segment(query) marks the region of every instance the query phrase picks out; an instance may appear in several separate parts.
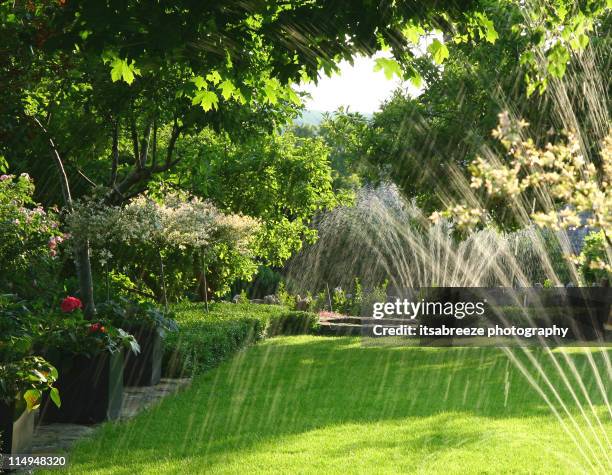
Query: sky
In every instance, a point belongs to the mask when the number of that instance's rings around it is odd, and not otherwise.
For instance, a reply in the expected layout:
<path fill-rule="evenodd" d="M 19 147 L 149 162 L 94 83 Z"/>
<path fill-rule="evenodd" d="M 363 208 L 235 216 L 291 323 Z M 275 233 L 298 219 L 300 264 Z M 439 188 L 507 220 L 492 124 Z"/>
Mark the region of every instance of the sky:
<path fill-rule="evenodd" d="M 378 110 L 381 103 L 390 97 L 395 89 L 404 83 L 395 76 L 391 80 L 387 80 L 383 71 L 374 72 L 375 58 L 384 55 L 379 53 L 373 57 L 360 56 L 355 58 L 352 66 L 346 61 L 340 62 L 340 73 L 328 78 L 324 73 L 316 85 L 312 83 L 300 86 L 300 90 L 311 94 L 312 98 L 305 101 L 305 108 L 310 111 L 333 112 L 340 106 L 348 106 L 350 111 L 370 114 Z M 419 91 L 407 82 L 403 87 L 408 87 L 411 92 L 415 94 Z"/>

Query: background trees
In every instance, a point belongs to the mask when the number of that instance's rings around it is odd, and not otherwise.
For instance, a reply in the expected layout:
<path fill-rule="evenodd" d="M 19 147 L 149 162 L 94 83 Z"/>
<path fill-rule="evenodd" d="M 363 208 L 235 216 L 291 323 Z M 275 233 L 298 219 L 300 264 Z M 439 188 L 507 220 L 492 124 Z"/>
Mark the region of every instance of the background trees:
<path fill-rule="evenodd" d="M 599 0 L 588 0 L 576 6 L 564 1 L 546 11 L 529 4 L 530 15 L 523 15 L 516 2 L 375 2 L 293 1 L 201 2 L 181 0 L 170 2 L 73 2 L 39 0 L 5 3 L 0 6 L 0 32 L 7 40 L 2 49 L 0 75 L 4 100 L 0 115 L 0 153 L 9 159 L 12 172 L 28 172 L 38 184 L 36 198 L 48 205 L 60 205 L 69 213 L 74 201 L 93 193 L 107 206 L 122 206 L 143 193 L 159 190 L 161 182 L 215 200 L 222 209 L 250 214 L 263 220 L 260 250 L 262 259 L 279 264 L 315 233 L 306 226 L 315 213 L 344 199 L 332 194 L 378 178 L 381 171 L 391 176 L 411 194 L 434 204 L 429 178 L 421 179 L 418 172 L 431 164 L 432 176 L 441 176 L 433 150 L 460 150 L 459 157 L 480 141 L 477 134 L 466 144 L 461 138 L 465 123 L 484 123 L 486 77 L 466 95 L 464 86 L 452 89 L 466 64 L 475 69 L 494 57 L 484 68 L 489 74 L 518 60 L 526 70 L 528 92 L 546 87 L 547 75 L 558 76 L 565 72 L 565 52 L 584 48 L 606 3 Z M 393 59 L 381 58 L 376 65 L 388 75 L 399 75 L 418 84 L 424 78 L 429 88 L 419 104 L 406 103 L 422 131 L 437 139 L 429 144 L 420 144 L 418 127 L 405 134 L 392 114 L 395 104 L 374 120 L 375 139 L 364 143 L 365 121 L 349 113 L 322 125 L 321 134 L 330 150 L 332 186 L 322 143 L 281 133 L 297 113 L 301 101 L 291 85 L 335 70 L 339 61 L 357 54 L 371 54 L 382 49 L 391 51 Z M 94 312 L 89 242 L 76 234 L 74 256 L 87 315 Z M 420 37 L 436 30 L 425 51 L 433 64 L 418 59 Z M 514 35 L 501 43 L 493 19 L 511 19 L 504 27 Z M 479 104 L 453 117 L 455 102 Z M 471 50 L 473 43 L 484 43 L 499 50 L 481 50 L 482 58 Z M 180 177 L 193 172 L 211 183 L 191 183 Z M 362 153 L 369 157 L 380 173 L 363 166 Z M 455 54 L 468 57 L 463 66 L 452 67 Z M 194 155 L 189 139 L 203 141 Z M 449 89 L 465 99 L 447 100 Z M 544 71 L 538 71 L 538 53 L 544 57 Z M 398 111 L 404 107 L 398 95 Z"/>

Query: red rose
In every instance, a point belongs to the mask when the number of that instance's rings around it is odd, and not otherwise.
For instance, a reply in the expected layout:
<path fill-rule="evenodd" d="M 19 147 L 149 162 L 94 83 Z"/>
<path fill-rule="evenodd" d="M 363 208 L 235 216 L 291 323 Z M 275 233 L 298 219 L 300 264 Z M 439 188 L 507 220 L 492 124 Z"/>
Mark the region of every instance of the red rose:
<path fill-rule="evenodd" d="M 82 303 L 79 299 L 75 297 L 70 296 L 63 299 L 60 305 L 61 310 L 65 313 L 69 313 L 77 309 L 82 308 Z"/>
<path fill-rule="evenodd" d="M 102 325 L 99 323 L 94 323 L 89 326 L 89 333 L 107 333 L 107 329 Z"/>

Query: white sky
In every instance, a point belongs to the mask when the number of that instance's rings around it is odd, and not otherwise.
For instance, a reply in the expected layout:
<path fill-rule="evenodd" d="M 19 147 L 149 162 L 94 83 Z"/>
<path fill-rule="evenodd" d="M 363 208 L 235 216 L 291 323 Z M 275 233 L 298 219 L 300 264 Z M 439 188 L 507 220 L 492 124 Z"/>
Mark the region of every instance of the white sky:
<path fill-rule="evenodd" d="M 387 80 L 383 71 L 374 72 L 374 58 L 391 55 L 378 54 L 373 57 L 357 56 L 352 67 L 346 60 L 340 63 L 340 73 L 328 78 L 323 72 L 317 85 L 312 83 L 300 86 L 300 90 L 311 94 L 312 98 L 304 100 L 306 110 L 328 112 L 333 112 L 340 106 L 348 106 L 350 111 L 369 114 L 378 110 L 381 103 L 392 95 L 393 91 L 399 86 L 407 87 L 411 93 L 418 94 L 418 89 L 394 76 L 391 80 Z"/>

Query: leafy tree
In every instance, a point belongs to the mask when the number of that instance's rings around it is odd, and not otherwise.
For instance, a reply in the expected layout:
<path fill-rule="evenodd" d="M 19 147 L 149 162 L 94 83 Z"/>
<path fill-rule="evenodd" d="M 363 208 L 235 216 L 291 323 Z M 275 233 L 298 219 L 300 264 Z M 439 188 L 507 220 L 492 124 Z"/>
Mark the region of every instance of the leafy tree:
<path fill-rule="evenodd" d="M 337 205 L 344 197 L 334 194 L 327 149 L 321 139 L 296 137 L 291 131 L 280 134 L 258 134 L 245 141 L 232 141 L 228 134 L 217 134 L 210 130 L 206 130 L 191 138 L 184 140 L 176 151 L 186 158 L 160 181 L 161 192 L 169 186 L 179 187 L 211 200 L 227 212 L 239 213 L 260 219 L 263 224 L 259 237 L 258 255 L 265 263 L 278 266 L 300 248 L 304 240 L 311 241 L 317 236 L 308 225 L 316 214 Z"/>
<path fill-rule="evenodd" d="M 359 113 L 341 108 L 332 114 L 325 114 L 317 132 L 330 149 L 330 160 L 333 171 L 334 189 L 341 190 L 353 191 L 365 183 L 374 180 L 365 154 L 365 146 L 370 132 L 368 119 Z"/>
<path fill-rule="evenodd" d="M 106 202 L 118 205 L 145 191 L 152 176 L 170 170 L 181 160 L 174 152 L 179 138 L 209 126 L 239 129 L 252 116 L 279 103 L 299 102 L 289 83 L 305 77 L 316 78 L 320 68 L 330 73 L 340 59 L 350 59 L 354 53 L 370 54 L 388 44 L 398 57 L 410 58 L 411 53 L 404 43 L 402 29 L 409 20 L 429 27 L 464 17 L 463 11 L 453 2 L 434 4 L 419 2 L 370 2 L 294 1 L 200 2 L 177 0 L 173 2 L 97 1 L 74 2 L 35 0 L 6 3 L 0 6 L 0 33 L 8 40 L 0 80 L 8 105 L 0 118 L 3 151 L 21 168 L 37 168 L 31 165 L 49 152 L 61 178 L 62 202 L 69 211 L 72 206 L 74 181 L 85 187 L 92 183 L 107 186 Z M 95 312 L 87 241 L 77 239 L 76 262 L 86 314 Z M 162 129 L 168 135 L 160 142 Z"/>
<path fill-rule="evenodd" d="M 467 166 L 484 148 L 499 153 L 503 152 L 496 141 L 492 140 L 490 132 L 496 125 L 498 112 L 507 109 L 530 122 L 534 140 L 541 145 L 550 139 L 550 130 L 562 130 L 567 124 L 569 110 L 573 116 L 573 126 L 579 128 L 586 144 L 592 145 L 591 158 L 597 160 L 596 145 L 607 131 L 594 121 L 590 109 L 592 103 L 581 90 L 598 72 L 587 67 L 591 55 L 597 58 L 602 89 L 607 92 L 611 84 L 605 72 L 609 64 L 609 16 L 597 20 L 588 49 L 571 55 L 565 82 L 553 77 L 545 81 L 550 86 L 539 94 L 533 94 L 531 83 L 523 79 L 531 70 L 523 58 L 524 52 L 533 48 L 532 39 L 520 26 L 524 20 L 524 11 L 515 8 L 514 2 L 484 2 L 488 18 L 495 22 L 496 41 L 483 41 L 470 46 L 460 38 L 447 42 L 450 55 L 441 69 L 431 55 L 418 59 L 416 66 L 425 82 L 424 92 L 416 98 L 399 89 L 372 119 L 368 158 L 381 174 L 399 185 L 407 196 L 415 198 L 427 211 L 433 211 L 456 198 L 453 169 L 467 173 Z M 493 200 L 489 207 L 503 226 L 514 226 L 514 218 L 502 204 Z M 568 2 L 558 2 L 557 8 L 571 6 Z"/>
<path fill-rule="evenodd" d="M 3 39 L 0 72 L 4 103 L 0 116 L 0 151 L 16 170 L 29 170 L 35 178 L 51 176 L 45 166 L 51 162 L 60 176 L 61 199 L 51 192 L 51 181 L 38 180 L 41 192 L 70 211 L 74 198 L 90 191 L 92 184 L 105 187 L 107 204 L 121 204 L 146 190 L 153 176 L 169 171 L 181 161 L 175 149 L 179 140 L 208 126 L 237 131 L 265 125 L 272 129 L 287 119 L 287 106 L 300 102 L 290 84 L 305 78 L 315 78 L 321 69 L 330 74 L 341 59 L 350 59 L 356 53 L 371 54 L 382 48 L 390 48 L 396 60 L 378 64 L 388 74 L 397 74 L 419 81 L 409 40 L 419 33 L 436 28 L 442 31 L 463 33 L 469 40 L 483 37 L 491 42 L 495 30 L 485 14 L 476 10 L 479 4 L 466 2 L 370 1 L 339 2 L 330 0 L 249 1 L 237 3 L 233 1 L 203 2 L 187 0 L 168 2 L 110 0 L 106 2 L 88 0 L 77 2 L 42 0 L 17 1 L 0 4 L 0 33 Z M 86 315 L 95 313 L 88 243 L 75 235 L 77 268 Z M 429 51 L 437 62 L 445 61 L 448 52 L 445 44 L 435 41 Z M 600 3 L 589 0 L 586 6 L 595 8 Z M 562 59 L 562 44 L 555 54 Z"/>

